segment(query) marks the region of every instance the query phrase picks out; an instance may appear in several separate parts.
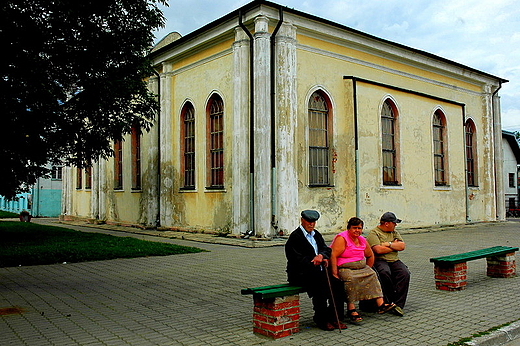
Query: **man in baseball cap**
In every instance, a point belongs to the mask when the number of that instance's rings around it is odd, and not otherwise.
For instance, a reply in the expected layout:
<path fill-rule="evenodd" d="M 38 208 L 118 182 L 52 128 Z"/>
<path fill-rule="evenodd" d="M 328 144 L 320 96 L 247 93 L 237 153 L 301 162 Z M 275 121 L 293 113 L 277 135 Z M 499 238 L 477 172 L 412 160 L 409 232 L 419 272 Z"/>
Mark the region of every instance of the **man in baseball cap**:
<path fill-rule="evenodd" d="M 375 262 L 372 268 L 377 271 L 384 295 L 385 303 L 395 303 L 396 307 L 392 311 L 395 315 L 403 316 L 403 309 L 405 305 L 410 281 L 410 272 L 405 264 L 399 260 L 399 252 L 405 250 L 405 243 L 399 232 L 395 230 L 397 224 L 403 222 L 392 212 L 385 212 L 380 219 L 380 224 L 370 231 L 366 239 L 373 251 L 375 256 Z"/>

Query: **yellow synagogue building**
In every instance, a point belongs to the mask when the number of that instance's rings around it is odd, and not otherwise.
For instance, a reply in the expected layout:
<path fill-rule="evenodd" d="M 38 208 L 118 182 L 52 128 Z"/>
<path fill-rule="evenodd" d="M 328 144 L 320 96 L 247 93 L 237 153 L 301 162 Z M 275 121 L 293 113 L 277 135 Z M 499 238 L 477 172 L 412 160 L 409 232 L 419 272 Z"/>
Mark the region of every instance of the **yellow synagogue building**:
<path fill-rule="evenodd" d="M 352 215 L 362 217 L 367 227 L 375 226 L 383 212 L 392 211 L 401 219 L 403 228 L 450 225 L 505 219 L 504 192 L 499 91 L 506 80 L 435 55 L 376 37 L 327 20 L 267 1 L 256 0 L 185 36 L 173 33 L 162 39 L 149 55 L 157 73 L 148 80 L 149 86 L 159 97 L 160 111 L 150 132 L 133 131 L 121 142 L 114 143 L 115 157 L 97 162 L 87 169 L 66 168 L 63 179 L 62 218 L 201 232 L 223 232 L 238 235 L 247 233 L 266 238 L 288 234 L 298 226 L 301 209 L 316 209 L 322 214 L 317 226 L 321 232 L 338 232 Z"/>

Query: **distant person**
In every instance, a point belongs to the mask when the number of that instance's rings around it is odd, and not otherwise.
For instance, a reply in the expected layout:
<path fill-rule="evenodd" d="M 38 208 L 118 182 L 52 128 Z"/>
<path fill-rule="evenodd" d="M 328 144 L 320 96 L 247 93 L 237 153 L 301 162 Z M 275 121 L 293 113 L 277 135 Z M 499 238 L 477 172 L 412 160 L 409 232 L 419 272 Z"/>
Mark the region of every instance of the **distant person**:
<path fill-rule="evenodd" d="M 381 216 L 379 225 L 370 231 L 366 239 L 371 247 L 375 255 L 375 260 L 373 268 L 377 271 L 384 295 L 385 303 L 395 302 L 396 306 L 392 311 L 395 315 L 404 316 L 403 310 L 406 302 L 410 280 L 410 272 L 407 266 L 403 262 L 399 260 L 399 252 L 404 250 L 406 245 L 398 231 L 394 229 L 402 220 L 398 219 L 394 213 L 390 212 L 386 212 Z"/>
<path fill-rule="evenodd" d="M 384 313 L 396 307 L 394 303 L 384 303 L 382 290 L 377 275 L 372 268 L 374 261 L 374 255 L 365 238 L 361 236 L 363 229 L 364 223 L 360 218 L 354 217 L 348 221 L 347 230 L 340 233 L 335 237 L 331 246 L 332 250 L 331 261 L 331 269 L 333 276 L 343 281 L 347 302 L 347 318 L 353 323 L 361 322 L 362 318 L 356 310 L 355 302 L 374 299 L 378 307 L 378 313 Z"/>
<path fill-rule="evenodd" d="M 312 300 L 314 312 L 313 320 L 319 328 L 329 331 L 339 328 L 346 329 L 346 325 L 338 321 L 344 317 L 344 308 L 343 289 L 341 281 L 331 276 L 327 276 L 328 267 L 331 250 L 326 244 L 321 234 L 314 227 L 321 214 L 314 210 L 304 210 L 301 214 L 301 225 L 291 233 L 285 245 L 285 250 L 287 261 L 287 268 L 288 280 L 291 285 L 301 286 L 305 288 Z"/>

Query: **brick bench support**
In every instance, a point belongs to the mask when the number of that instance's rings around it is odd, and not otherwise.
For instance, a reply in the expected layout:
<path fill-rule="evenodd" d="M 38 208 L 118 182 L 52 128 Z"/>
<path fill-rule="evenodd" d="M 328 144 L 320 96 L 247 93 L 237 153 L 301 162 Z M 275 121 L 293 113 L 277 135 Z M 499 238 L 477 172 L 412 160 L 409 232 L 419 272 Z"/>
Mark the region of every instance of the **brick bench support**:
<path fill-rule="evenodd" d="M 273 339 L 277 339 L 297 333 L 299 330 L 300 306 L 299 294 L 306 290 L 299 286 L 293 286 L 288 283 L 284 284 L 242 289 L 240 294 L 245 295 L 253 294 L 253 332 L 256 334 L 266 336 Z"/>
<path fill-rule="evenodd" d="M 516 276 L 516 270 L 515 253 L 513 252 L 507 254 L 503 256 L 496 256 L 487 258 L 487 276 L 497 278 L 508 278 Z"/>
<path fill-rule="evenodd" d="M 465 261 L 461 263 L 453 264 L 435 264 L 434 272 L 435 276 L 435 281 L 436 289 L 441 290 L 454 291 L 458 290 L 462 290 L 466 288 L 467 270 L 467 265 Z"/>
<path fill-rule="evenodd" d="M 493 247 L 454 255 L 431 258 L 429 262 L 434 262 L 434 266 L 435 284 L 437 289 L 441 290 L 454 291 L 466 289 L 467 269 L 467 261 L 483 258 L 487 259 L 487 276 L 497 278 L 508 278 L 516 276 L 515 251 L 519 251 L 519 248 L 508 247 L 504 246 L 497 246 Z"/>
<path fill-rule="evenodd" d="M 299 332 L 300 305 L 299 294 L 272 298 L 254 297 L 253 320 L 253 333 L 263 335 L 273 339 L 277 339 L 291 335 Z"/>

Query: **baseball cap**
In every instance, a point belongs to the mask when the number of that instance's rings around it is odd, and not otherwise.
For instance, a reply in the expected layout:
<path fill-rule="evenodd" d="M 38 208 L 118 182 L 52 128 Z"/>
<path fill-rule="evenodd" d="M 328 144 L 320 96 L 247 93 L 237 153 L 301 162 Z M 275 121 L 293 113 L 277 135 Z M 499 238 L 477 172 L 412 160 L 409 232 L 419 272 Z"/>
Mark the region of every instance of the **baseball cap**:
<path fill-rule="evenodd" d="M 388 222 L 401 223 L 402 220 L 397 218 L 395 214 L 391 212 L 385 212 L 381 217 L 380 221 L 383 222 Z"/>

